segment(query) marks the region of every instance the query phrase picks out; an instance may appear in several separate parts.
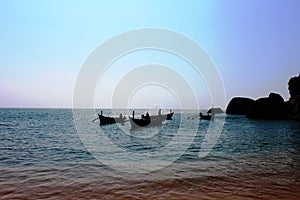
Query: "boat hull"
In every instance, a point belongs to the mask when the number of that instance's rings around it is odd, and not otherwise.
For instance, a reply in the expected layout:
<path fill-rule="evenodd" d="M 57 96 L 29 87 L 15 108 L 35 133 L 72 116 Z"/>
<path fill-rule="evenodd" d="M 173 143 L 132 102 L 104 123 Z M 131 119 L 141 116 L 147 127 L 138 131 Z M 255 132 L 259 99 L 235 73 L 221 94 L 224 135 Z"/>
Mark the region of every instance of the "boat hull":
<path fill-rule="evenodd" d="M 212 114 L 213 115 L 206 114 L 208 115 L 203 115 L 200 111 L 200 116 L 198 117 L 202 120 L 213 120 L 214 119 L 214 115 Z"/>
<path fill-rule="evenodd" d="M 137 119 L 130 117 L 131 128 L 134 129 L 145 127 L 148 127 L 161 126 L 163 121 L 166 119 L 164 118 L 158 118 L 152 117 L 149 119 Z"/>
<path fill-rule="evenodd" d="M 124 123 L 126 119 L 124 116 L 123 118 L 115 117 L 117 118 L 109 117 L 98 114 L 100 122 L 100 125 L 105 125 L 119 123 Z"/>

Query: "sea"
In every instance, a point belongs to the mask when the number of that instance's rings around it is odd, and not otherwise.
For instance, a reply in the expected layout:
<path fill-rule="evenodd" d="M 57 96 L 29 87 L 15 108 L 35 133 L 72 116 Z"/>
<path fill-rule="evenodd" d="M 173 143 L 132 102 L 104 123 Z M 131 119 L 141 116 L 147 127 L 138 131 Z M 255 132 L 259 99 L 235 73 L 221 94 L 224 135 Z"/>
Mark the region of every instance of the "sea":
<path fill-rule="evenodd" d="M 160 126 L 132 129 L 128 120 L 123 124 L 116 124 L 101 126 L 96 118 L 100 110 L 44 109 L 32 109 L 2 108 L 0 112 L 0 199 L 300 199 L 300 121 L 250 120 L 243 116 L 235 116 L 223 114 L 216 115 L 214 121 L 199 120 L 199 110 L 174 110 L 173 120 L 166 121 Z M 103 110 L 103 115 L 116 116 L 120 113 L 127 117 L 132 115 L 132 110 L 108 110 Z M 136 110 L 136 118 L 148 110 Z M 149 110 L 150 115 L 157 114 L 156 111 Z M 168 109 L 161 112 L 168 113 Z"/>

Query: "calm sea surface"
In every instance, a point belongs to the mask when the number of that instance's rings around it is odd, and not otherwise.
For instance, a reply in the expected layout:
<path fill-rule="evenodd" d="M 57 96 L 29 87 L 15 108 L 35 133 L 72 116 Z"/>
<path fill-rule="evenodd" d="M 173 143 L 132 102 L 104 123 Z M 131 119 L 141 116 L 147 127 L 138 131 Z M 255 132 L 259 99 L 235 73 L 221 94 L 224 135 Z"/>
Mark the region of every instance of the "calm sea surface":
<path fill-rule="evenodd" d="M 138 130 L 130 130 L 130 123 L 126 121 L 125 125 L 110 125 L 103 127 L 99 127 L 99 121 L 91 122 L 96 116 L 87 115 L 84 119 L 84 131 L 78 134 L 74 121 L 72 110 L 64 109 L 0 109 L 0 199 L 177 199 L 299 199 L 300 195 L 300 123 L 295 121 L 277 121 L 251 120 L 238 116 L 226 116 L 224 125 L 216 144 L 211 146 L 212 150 L 204 145 L 208 128 L 219 124 L 223 115 L 212 122 L 206 121 L 199 121 L 197 111 L 175 112 L 174 119 L 165 123 L 162 127 L 155 127 Z M 201 158 L 199 152 L 207 152 L 207 156 Z M 129 111 L 121 111 L 128 117 Z M 104 110 L 104 115 L 110 112 Z M 142 110 L 136 113 L 141 114 Z M 194 128 L 197 123 L 197 129 Z"/>

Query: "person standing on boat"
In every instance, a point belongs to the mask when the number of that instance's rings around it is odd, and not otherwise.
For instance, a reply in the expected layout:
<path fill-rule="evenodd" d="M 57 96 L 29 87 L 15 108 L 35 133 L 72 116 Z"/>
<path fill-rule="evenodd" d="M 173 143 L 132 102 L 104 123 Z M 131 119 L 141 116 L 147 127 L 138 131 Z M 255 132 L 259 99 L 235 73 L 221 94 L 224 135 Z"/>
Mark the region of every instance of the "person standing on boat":
<path fill-rule="evenodd" d="M 203 115 L 201 111 L 199 114 L 199 117 L 202 117 Z"/>
<path fill-rule="evenodd" d="M 158 115 L 161 115 L 161 109 L 158 110 Z"/>
<path fill-rule="evenodd" d="M 150 119 L 149 113 L 147 111 L 145 118 L 145 119 L 149 120 L 147 119 Z"/>

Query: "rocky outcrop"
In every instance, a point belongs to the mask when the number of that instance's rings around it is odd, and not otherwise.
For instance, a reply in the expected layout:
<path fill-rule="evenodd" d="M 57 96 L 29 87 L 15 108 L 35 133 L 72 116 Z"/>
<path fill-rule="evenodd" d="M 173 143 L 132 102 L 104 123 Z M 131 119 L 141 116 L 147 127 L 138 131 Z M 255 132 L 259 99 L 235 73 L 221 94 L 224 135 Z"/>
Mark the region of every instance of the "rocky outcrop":
<path fill-rule="evenodd" d="M 243 97 L 234 97 L 229 103 L 226 110 L 226 114 L 237 115 L 247 115 L 249 111 L 249 110 L 254 102 L 254 100 L 249 98 Z"/>
<path fill-rule="evenodd" d="M 300 120 L 300 73 L 297 77 L 293 77 L 289 80 L 288 85 L 290 95 L 290 100 L 285 102 L 281 95 L 276 93 L 270 93 L 268 97 L 258 99 L 254 101 L 254 100 L 248 98 L 242 97 L 236 97 L 231 100 L 226 110 L 226 114 L 241 115 L 245 115 L 249 118 L 254 119 L 287 119 Z"/>
<path fill-rule="evenodd" d="M 268 97 L 264 98 L 257 99 L 252 105 L 248 112 L 247 117 L 253 119 L 288 119 L 289 114 L 291 111 L 291 107 L 290 103 L 286 102 L 284 102 L 284 100 L 281 95 L 274 93 L 270 93 Z"/>
<path fill-rule="evenodd" d="M 207 113 L 212 113 L 213 112 L 215 114 L 221 114 L 225 112 L 220 108 L 212 108 L 210 109 L 209 109 Z"/>
<path fill-rule="evenodd" d="M 290 100 L 294 100 L 292 99 L 296 98 L 296 96 L 300 94 L 300 75 L 299 73 L 298 77 L 293 77 L 289 80 L 288 85 L 288 87 L 290 95 Z"/>
<path fill-rule="evenodd" d="M 290 94 L 290 98 L 288 102 L 289 102 L 292 108 L 290 113 L 289 116 L 290 119 L 299 120 L 300 120 L 300 75 L 299 73 L 298 77 L 293 77 L 289 80 L 288 85 L 289 92 Z"/>
<path fill-rule="evenodd" d="M 292 111 L 290 113 L 289 118 L 295 120 L 300 120 L 300 94 L 299 94 L 297 95 L 293 98 L 293 99 L 289 101 L 292 106 Z"/>

